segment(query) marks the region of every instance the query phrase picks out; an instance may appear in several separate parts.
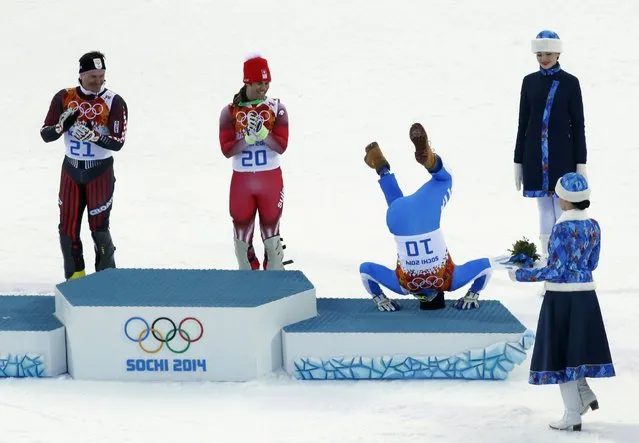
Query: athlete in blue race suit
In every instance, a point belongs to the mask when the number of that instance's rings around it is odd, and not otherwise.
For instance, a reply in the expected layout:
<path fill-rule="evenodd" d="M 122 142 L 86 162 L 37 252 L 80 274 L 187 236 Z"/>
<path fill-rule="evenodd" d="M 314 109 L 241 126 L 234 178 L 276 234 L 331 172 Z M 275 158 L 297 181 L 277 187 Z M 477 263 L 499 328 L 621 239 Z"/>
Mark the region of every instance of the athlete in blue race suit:
<path fill-rule="evenodd" d="M 454 306 L 459 309 L 473 309 L 479 307 L 478 299 L 480 291 L 484 289 L 491 272 L 491 261 L 487 258 L 476 259 L 461 265 L 455 265 L 448 251 L 440 224 L 442 210 L 450 199 L 452 190 L 452 177 L 439 156 L 432 151 L 426 132 L 421 124 L 415 123 L 410 130 L 410 138 L 415 147 L 415 159 L 426 168 L 432 177 L 413 194 L 404 196 L 389 165 L 376 141 L 366 147 L 365 163 L 380 175 L 379 182 L 387 203 L 386 222 L 390 232 L 394 235 L 397 247 L 397 265 L 394 270 L 372 262 L 361 263 L 360 270 L 363 284 L 372 297 L 380 311 L 395 311 L 400 309 L 399 304 L 383 295 L 382 286 L 402 295 L 411 294 L 420 300 L 420 308 L 427 310 L 445 308 L 444 292 L 456 290 L 472 281 L 471 286 L 465 296 L 458 300 Z"/>

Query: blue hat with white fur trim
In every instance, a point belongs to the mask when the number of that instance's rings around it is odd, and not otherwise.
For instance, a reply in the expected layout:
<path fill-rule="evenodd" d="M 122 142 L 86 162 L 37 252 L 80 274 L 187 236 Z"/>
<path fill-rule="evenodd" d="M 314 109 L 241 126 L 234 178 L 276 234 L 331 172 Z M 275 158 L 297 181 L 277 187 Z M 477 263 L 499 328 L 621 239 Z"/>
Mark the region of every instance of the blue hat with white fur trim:
<path fill-rule="evenodd" d="M 558 196 L 564 200 L 574 203 L 588 200 L 590 196 L 590 189 L 588 186 L 587 180 L 581 175 L 575 172 L 571 172 L 566 174 L 559 179 L 555 187 L 555 191 Z"/>
<path fill-rule="evenodd" d="M 557 53 L 562 53 L 562 42 L 559 37 L 558 34 L 553 31 L 549 30 L 544 30 L 539 32 L 536 37 L 531 43 L 532 53 L 544 52 Z"/>

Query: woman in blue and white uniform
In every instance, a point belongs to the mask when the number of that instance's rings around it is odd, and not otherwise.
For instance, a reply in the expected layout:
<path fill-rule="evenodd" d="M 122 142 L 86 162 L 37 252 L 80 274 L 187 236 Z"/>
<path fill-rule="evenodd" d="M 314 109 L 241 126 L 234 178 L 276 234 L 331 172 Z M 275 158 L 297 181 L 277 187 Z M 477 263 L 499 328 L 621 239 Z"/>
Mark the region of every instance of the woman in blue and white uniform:
<path fill-rule="evenodd" d="M 588 216 L 590 191 L 586 179 L 580 174 L 572 172 L 566 174 L 558 180 L 555 189 L 563 213 L 551 231 L 549 242 L 549 253 L 547 265 L 542 268 L 519 269 L 510 271 L 511 278 L 520 282 L 532 282 L 545 281 L 545 293 L 539 316 L 529 378 L 529 383 L 537 385 L 559 384 L 565 407 L 564 415 L 560 420 L 550 424 L 551 428 L 561 430 L 581 430 L 581 416 L 590 409 L 594 410 L 598 408 L 597 398 L 588 385 L 586 378 L 613 377 L 615 373 L 592 273 L 598 265 L 601 243 L 601 232 L 599 224 Z"/>

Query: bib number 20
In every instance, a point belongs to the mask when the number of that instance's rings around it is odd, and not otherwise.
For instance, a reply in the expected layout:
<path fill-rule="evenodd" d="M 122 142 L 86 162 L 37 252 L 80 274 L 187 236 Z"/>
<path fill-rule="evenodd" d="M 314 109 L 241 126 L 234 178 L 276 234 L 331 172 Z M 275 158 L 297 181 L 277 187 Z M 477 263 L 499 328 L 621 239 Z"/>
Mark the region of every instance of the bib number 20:
<path fill-rule="evenodd" d="M 242 166 L 245 167 L 259 166 L 263 166 L 267 164 L 267 159 L 266 150 L 257 150 L 255 151 L 242 151 Z"/>
<path fill-rule="evenodd" d="M 92 144 L 89 142 L 83 142 L 76 140 L 70 140 L 70 151 L 72 155 L 83 157 L 94 157 L 95 155 L 91 152 Z"/>

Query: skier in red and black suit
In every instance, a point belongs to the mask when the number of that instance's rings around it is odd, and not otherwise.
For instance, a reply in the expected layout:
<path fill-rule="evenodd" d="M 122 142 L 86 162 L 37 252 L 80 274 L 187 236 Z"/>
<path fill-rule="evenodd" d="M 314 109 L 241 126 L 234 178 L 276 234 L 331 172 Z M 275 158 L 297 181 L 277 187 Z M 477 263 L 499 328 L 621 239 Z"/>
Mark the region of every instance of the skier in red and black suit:
<path fill-rule="evenodd" d="M 109 230 L 109 218 L 112 207 L 115 180 L 113 166 L 113 152 L 121 149 L 125 141 L 128 119 L 127 106 L 122 97 L 105 88 L 105 56 L 99 52 L 88 52 L 79 59 L 79 80 L 80 86 L 61 90 L 53 98 L 40 135 L 45 142 L 52 142 L 63 136 L 66 150 L 62 168 L 58 202 L 60 209 L 59 233 L 66 280 L 85 276 L 85 266 L 80 232 L 83 212 L 87 207 L 89 225 L 95 245 L 96 260 L 95 265 L 96 271 L 115 267 L 114 254 L 115 250 Z"/>
<path fill-rule="evenodd" d="M 230 214 L 233 220 L 235 250 L 239 269 L 256 270 L 261 267 L 252 245 L 255 217 L 259 211 L 261 236 L 264 244 L 264 270 L 284 270 L 283 249 L 280 237 L 279 227 L 283 206 L 283 181 L 280 166 L 280 156 L 286 150 L 288 143 L 288 116 L 285 106 L 277 99 L 265 97 L 270 85 L 271 75 L 266 59 L 256 56 L 246 60 L 244 64 L 244 85 L 235 96 L 232 103 L 224 107 L 221 113 L 219 127 L 219 136 L 222 153 L 228 158 L 232 158 L 233 172 L 230 189 Z"/>

